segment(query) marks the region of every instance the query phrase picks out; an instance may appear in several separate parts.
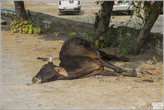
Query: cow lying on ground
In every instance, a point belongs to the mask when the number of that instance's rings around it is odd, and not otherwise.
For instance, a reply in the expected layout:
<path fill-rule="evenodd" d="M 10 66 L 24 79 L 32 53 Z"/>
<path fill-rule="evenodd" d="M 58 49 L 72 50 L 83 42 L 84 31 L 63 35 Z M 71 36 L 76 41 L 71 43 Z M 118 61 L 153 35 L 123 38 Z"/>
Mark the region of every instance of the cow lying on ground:
<path fill-rule="evenodd" d="M 33 83 L 37 82 L 41 82 L 41 83 L 58 80 L 65 79 L 72 79 L 88 77 L 92 75 L 97 75 L 99 74 L 111 76 L 116 76 L 121 74 L 125 76 L 136 76 L 136 74 L 130 73 L 128 71 L 124 70 L 119 67 L 113 65 L 105 60 L 104 59 L 104 58 L 109 60 L 114 59 L 125 61 L 129 61 L 129 59 L 124 57 L 118 57 L 111 55 L 109 55 L 104 52 L 98 50 L 93 47 L 85 40 L 78 38 L 71 38 L 67 40 L 66 40 L 63 45 L 60 52 L 60 62 L 59 66 L 54 65 L 52 61 L 52 57 L 50 57 L 50 61 L 47 64 L 43 65 L 43 66 L 36 76 L 33 77 L 32 80 Z M 114 70 L 115 71 L 108 71 L 104 70 L 104 67 L 110 68 Z"/>

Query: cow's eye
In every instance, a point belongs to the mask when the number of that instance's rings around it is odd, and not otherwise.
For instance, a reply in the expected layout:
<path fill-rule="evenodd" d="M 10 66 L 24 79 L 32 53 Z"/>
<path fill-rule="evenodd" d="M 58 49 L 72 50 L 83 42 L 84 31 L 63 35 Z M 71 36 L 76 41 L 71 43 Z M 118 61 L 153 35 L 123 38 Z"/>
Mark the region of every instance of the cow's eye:
<path fill-rule="evenodd" d="M 44 69 L 47 69 L 47 66 L 44 66 Z"/>

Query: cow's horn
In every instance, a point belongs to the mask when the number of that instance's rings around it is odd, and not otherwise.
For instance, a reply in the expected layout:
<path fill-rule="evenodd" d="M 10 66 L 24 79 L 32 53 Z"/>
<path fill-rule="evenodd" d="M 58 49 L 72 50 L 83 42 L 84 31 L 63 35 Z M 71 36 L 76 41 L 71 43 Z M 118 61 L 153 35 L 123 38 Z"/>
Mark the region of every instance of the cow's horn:
<path fill-rule="evenodd" d="M 51 55 L 47 55 L 49 56 L 49 62 L 53 62 L 53 59 Z"/>

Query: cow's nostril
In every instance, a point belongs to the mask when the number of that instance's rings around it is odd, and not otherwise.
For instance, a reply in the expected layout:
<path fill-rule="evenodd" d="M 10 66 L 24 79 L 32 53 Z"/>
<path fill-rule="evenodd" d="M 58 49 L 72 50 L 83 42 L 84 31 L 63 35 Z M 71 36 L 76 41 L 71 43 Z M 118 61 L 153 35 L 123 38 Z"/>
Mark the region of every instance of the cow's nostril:
<path fill-rule="evenodd" d="M 36 77 L 33 77 L 32 80 L 33 83 L 35 83 L 36 79 Z"/>

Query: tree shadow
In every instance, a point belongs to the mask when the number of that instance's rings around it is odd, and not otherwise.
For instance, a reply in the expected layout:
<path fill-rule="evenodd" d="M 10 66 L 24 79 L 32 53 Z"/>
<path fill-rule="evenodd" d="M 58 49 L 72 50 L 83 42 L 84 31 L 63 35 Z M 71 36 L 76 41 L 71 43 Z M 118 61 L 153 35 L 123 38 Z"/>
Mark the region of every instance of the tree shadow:
<path fill-rule="evenodd" d="M 137 68 L 141 65 L 143 64 L 141 63 L 146 63 L 146 61 L 141 62 L 137 61 L 138 62 L 134 61 L 136 62 L 131 62 L 127 63 L 129 64 L 125 63 L 122 65 L 120 66 L 123 68 L 131 68 L 129 69 Z"/>
<path fill-rule="evenodd" d="M 46 41 L 52 40 L 50 41 L 56 41 L 54 40 L 60 41 L 64 41 L 69 38 L 69 37 L 61 33 L 55 32 L 57 33 L 51 33 L 53 32 L 46 34 L 40 34 L 42 35 L 38 38 Z M 59 44 L 64 44 L 60 42 Z"/>
<path fill-rule="evenodd" d="M 71 15 L 69 16 L 75 15 L 76 16 L 85 14 L 85 13 L 82 9 L 80 13 L 77 13 L 72 11 L 64 12 L 58 16 L 68 16 Z"/>
<path fill-rule="evenodd" d="M 114 11 L 113 10 L 112 15 L 117 16 L 131 16 L 133 14 L 131 12 L 125 11 Z"/>

